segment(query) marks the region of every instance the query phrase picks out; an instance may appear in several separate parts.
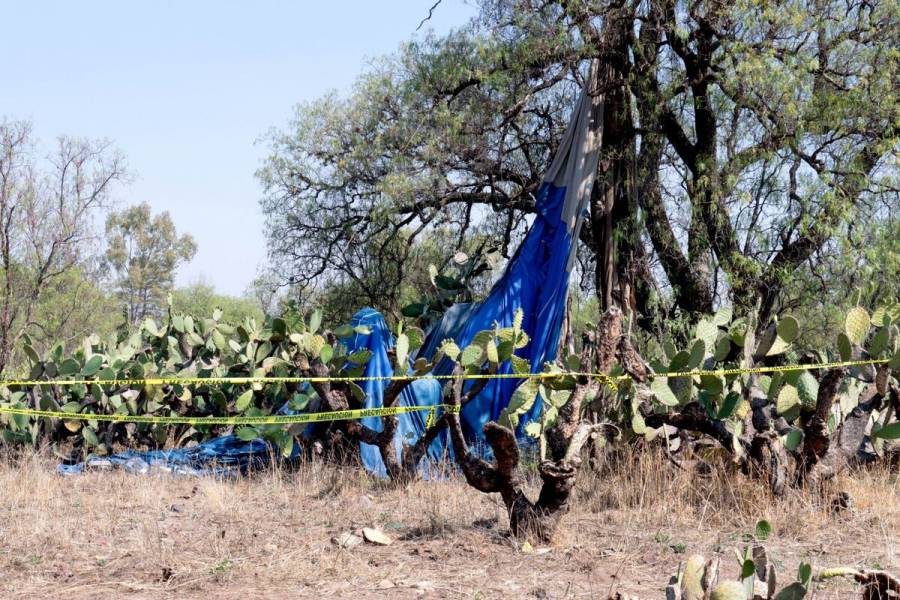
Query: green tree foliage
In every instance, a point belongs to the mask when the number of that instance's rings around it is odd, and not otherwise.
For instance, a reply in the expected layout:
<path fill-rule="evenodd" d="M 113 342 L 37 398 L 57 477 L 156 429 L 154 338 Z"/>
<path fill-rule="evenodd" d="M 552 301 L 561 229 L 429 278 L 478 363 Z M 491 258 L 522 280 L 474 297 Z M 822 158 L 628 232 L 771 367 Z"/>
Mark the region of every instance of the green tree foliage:
<path fill-rule="evenodd" d="M 69 271 L 48 286 L 35 310 L 34 323 L 28 332 L 34 349 L 42 355 L 58 343 L 69 345 L 77 344 L 93 333 L 105 338 L 114 333 L 124 320 L 121 309 L 116 298 L 106 292 L 97 275 L 78 268 Z M 25 357 L 20 357 L 16 364 L 21 364 Z"/>
<path fill-rule="evenodd" d="M 179 265 L 191 259 L 196 251 L 196 245 L 190 234 L 178 235 L 167 211 L 152 217 L 150 206 L 144 203 L 110 214 L 106 220 L 107 249 L 104 261 L 113 274 L 119 299 L 123 303 L 129 323 L 137 323 L 146 316 L 158 314 L 165 305 L 166 297 L 173 287 L 175 273 Z"/>
<path fill-rule="evenodd" d="M 900 219 L 895 216 L 861 226 L 848 226 L 836 237 L 816 252 L 815 259 L 807 261 L 801 268 L 798 276 L 785 283 L 784 311 L 802 311 L 807 325 L 803 331 L 805 346 L 814 348 L 822 347 L 831 342 L 832 332 L 841 327 L 846 310 L 858 304 L 871 307 L 900 302 L 900 290 L 896 282 L 900 281 Z M 847 290 L 857 290 L 851 294 Z"/>
<path fill-rule="evenodd" d="M 271 156 L 259 175 L 267 191 L 261 205 L 268 218 L 270 252 L 296 282 L 331 274 L 354 277 L 398 266 L 403 277 L 413 269 L 414 241 L 437 226 L 449 226 L 463 239 L 474 234 L 491 236 L 507 257 L 534 206 L 534 194 L 567 118 L 588 59 L 600 60 L 601 76 L 597 92 L 605 94 L 604 145 L 588 223 L 580 236 L 587 248 L 583 270 L 611 261 L 614 278 L 602 267 L 587 284 L 596 288 L 604 309 L 611 297 L 644 315 L 673 306 L 695 319 L 721 302 L 733 303 L 740 314 L 759 308 L 761 328 L 786 307 L 818 299 L 798 296 L 797 278 L 816 277 L 824 248 L 836 243 L 860 262 L 872 259 L 844 241 L 896 219 L 897 77 L 896 45 L 900 32 L 897 3 L 749 0 L 732 3 L 702 3 L 667 0 L 628 4 L 484 0 L 479 18 L 449 35 L 412 42 L 363 73 L 347 97 L 330 96 L 298 107 L 291 125 L 271 138 Z"/>
<path fill-rule="evenodd" d="M 221 320 L 230 323 L 240 323 L 248 318 L 252 318 L 259 322 L 263 321 L 266 315 L 255 298 L 230 296 L 216 293 L 214 286 L 199 282 L 186 287 L 175 289 L 172 293 L 172 308 L 175 312 L 193 315 L 212 315 L 217 308 L 222 311 Z"/>
<path fill-rule="evenodd" d="M 292 280 L 305 284 L 322 277 L 362 284 L 368 278 L 385 293 L 399 288 L 413 276 L 427 282 L 427 264 L 447 262 L 458 250 L 469 251 L 467 237 L 487 236 L 507 257 L 514 248 L 515 236 L 524 229 L 526 214 L 533 212 L 534 199 L 542 169 L 564 126 L 558 114 L 567 99 L 563 93 L 552 118 L 531 115 L 530 121 L 504 125 L 499 132 L 510 94 L 523 85 L 510 77 L 505 90 L 480 94 L 474 86 L 452 103 L 438 102 L 446 82 L 453 84 L 466 73 L 457 60 L 497 57 L 501 49 L 485 38 L 482 48 L 474 48 L 467 33 L 450 39 L 461 56 L 441 58 L 445 40 L 430 39 L 406 47 L 399 56 L 389 58 L 359 79 L 354 94 L 348 99 L 329 98 L 298 108 L 290 129 L 273 137 L 271 158 L 259 174 L 267 193 L 262 205 L 268 220 L 270 254 Z M 441 260 L 420 260 L 418 241 L 436 234 Z M 518 151 L 502 152 L 504 146 L 515 147 Z"/>

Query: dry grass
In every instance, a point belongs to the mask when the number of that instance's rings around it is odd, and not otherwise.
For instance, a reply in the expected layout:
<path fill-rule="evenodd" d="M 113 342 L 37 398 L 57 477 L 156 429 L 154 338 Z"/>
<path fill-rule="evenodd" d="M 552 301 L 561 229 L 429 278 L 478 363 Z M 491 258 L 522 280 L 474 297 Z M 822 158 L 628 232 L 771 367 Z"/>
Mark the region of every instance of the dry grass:
<path fill-rule="evenodd" d="M 631 453 L 596 471 L 582 473 L 575 501 L 553 547 L 526 554 L 504 534 L 507 519 L 498 499 L 469 489 L 463 481 L 419 482 L 402 491 L 354 471 L 312 463 L 295 472 L 276 470 L 234 480 L 134 476 L 117 472 L 63 478 L 56 475 L 53 463 L 43 457 L 0 462 L 0 598 L 164 598 L 300 598 L 304 597 L 405 598 L 602 598 L 615 591 L 660 599 L 667 577 L 689 553 L 721 556 L 724 572 L 731 577 L 738 567 L 732 551 L 760 517 L 770 520 L 775 530 L 767 546 L 785 578 L 803 561 L 819 566 L 855 565 L 900 570 L 900 495 L 896 476 L 883 471 L 862 472 L 834 483 L 834 488 L 851 492 L 856 508 L 835 517 L 828 502 L 811 493 L 797 492 L 777 501 L 738 475 L 699 477 L 677 470 L 657 455 Z M 388 547 L 364 544 L 348 551 L 331 543 L 332 537 L 365 526 L 380 527 L 396 541 Z M 847 598 L 848 589 L 833 586 L 819 591 L 818 598 Z"/>

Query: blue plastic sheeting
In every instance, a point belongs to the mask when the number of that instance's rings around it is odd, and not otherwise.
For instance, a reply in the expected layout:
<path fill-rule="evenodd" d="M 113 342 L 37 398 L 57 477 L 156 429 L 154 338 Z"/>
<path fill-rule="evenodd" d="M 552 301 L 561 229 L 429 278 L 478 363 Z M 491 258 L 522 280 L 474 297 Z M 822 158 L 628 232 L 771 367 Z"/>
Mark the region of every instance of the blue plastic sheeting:
<path fill-rule="evenodd" d="M 467 345 L 478 331 L 493 328 L 495 322 L 502 327 L 510 327 L 517 309 L 521 308 L 524 314 L 523 329 L 530 337 L 529 345 L 515 353 L 529 360 L 533 371 L 541 371 L 544 363 L 555 358 L 565 309 L 569 273 L 567 267 L 572 239 L 566 225 L 560 218 L 566 190 L 545 182 L 540 189 L 538 200 L 538 214 L 519 249 L 509 263 L 502 277 L 496 282 L 487 298 L 468 309 L 465 321 L 459 322 L 450 314 L 451 327 L 442 322 L 428 337 L 422 356 L 431 358 L 439 345 L 439 338 L 452 337 L 461 348 Z M 489 421 L 497 419 L 521 380 L 515 379 L 497 379 L 489 382 L 478 396 L 463 408 L 461 415 L 465 435 L 471 441 L 481 440 L 483 426 Z M 449 374 L 453 368 L 453 362 L 443 361 L 435 368 L 435 374 Z M 529 423 L 531 415 L 540 415 L 541 403 L 539 398 L 529 415 L 521 419 L 520 428 Z M 500 373 L 511 373 L 509 362 L 501 366 Z"/>
<path fill-rule="evenodd" d="M 555 359 L 565 312 L 570 271 L 574 263 L 576 240 L 585 217 L 598 161 L 603 98 L 582 93 L 566 132 L 536 197 L 536 216 L 521 245 L 485 299 L 456 313 L 449 311 L 428 337 L 422 351 L 423 356 L 431 358 L 444 338 L 452 338 L 461 347 L 469 344 L 478 331 L 493 328 L 496 323 L 505 328 L 511 326 L 516 312 L 521 309 L 524 315 L 523 330 L 529 335 L 530 343 L 516 354 L 529 360 L 533 372 L 541 372 L 545 363 Z M 472 442 L 482 441 L 484 424 L 498 418 L 521 380 L 500 379 L 490 381 L 474 400 L 463 408 L 461 415 L 465 435 Z M 529 414 L 520 419 L 520 438 L 525 426 L 540 414 L 543 402 L 537 398 Z M 454 366 L 448 359 L 435 367 L 435 374 L 448 374 Z M 597 61 L 592 64 L 588 80 L 590 90 L 597 77 Z M 500 367 L 500 373 L 512 372 L 508 362 Z"/>
<path fill-rule="evenodd" d="M 367 308 L 357 312 L 351 322 L 352 327 L 366 327 L 370 333 L 356 333 L 343 341 L 350 353 L 364 349 L 369 350 L 372 354 L 363 375 L 367 377 L 392 376 L 394 372 L 388 354 L 395 341 L 381 314 L 373 309 Z M 442 387 L 438 381 L 423 379 L 414 381 L 405 387 L 397 404 L 401 406 L 434 406 L 441 403 Z M 399 452 L 403 443 L 414 444 L 424 432 L 428 411 L 399 414 L 397 433 L 395 439 L 395 448 Z M 365 408 L 377 408 L 383 406 L 384 391 L 390 382 L 369 380 L 359 382 L 366 394 Z M 369 471 L 380 476 L 386 476 L 386 470 L 377 447 L 361 443 L 361 456 L 363 463 Z M 449 437 L 445 429 L 430 445 L 427 452 L 428 463 L 433 463 L 445 457 L 445 453 L 449 448 Z M 380 432 L 383 428 L 381 417 L 369 417 L 362 420 L 363 425 Z M 421 466 L 427 470 L 427 463 Z"/>
<path fill-rule="evenodd" d="M 86 470 L 103 470 L 118 468 L 136 474 L 159 473 L 169 473 L 181 475 L 228 475 L 244 472 L 253 467 L 263 467 L 270 463 L 272 457 L 280 457 L 280 451 L 263 440 L 243 441 L 232 434 L 213 439 L 188 448 L 140 452 L 136 451 L 127 451 L 111 456 L 91 456 L 84 462 L 72 465 L 58 465 L 58 473 L 65 475 L 80 474 Z M 295 444 L 294 457 L 300 449 Z"/>
<path fill-rule="evenodd" d="M 444 339 L 455 339 L 466 325 L 466 321 L 473 312 L 477 305 L 470 303 L 458 303 L 447 309 L 440 320 L 431 327 L 427 333 L 426 338 L 421 348 L 417 352 L 417 356 L 432 358 Z"/>
<path fill-rule="evenodd" d="M 555 359 L 566 305 L 570 271 L 574 262 L 576 240 L 584 219 L 597 165 L 603 99 L 583 92 L 559 148 L 539 190 L 536 201 L 536 216 L 523 242 L 486 298 L 477 304 L 453 306 L 432 329 L 418 354 L 431 360 L 444 339 L 451 338 L 461 347 L 468 345 L 480 330 L 511 326 L 517 310 L 522 309 L 524 317 L 522 328 L 531 339 L 526 347 L 517 351 L 517 355 L 529 360 L 533 372 L 541 372 L 545 363 Z M 461 415 L 464 433 L 471 444 L 483 451 L 483 427 L 487 422 L 497 419 L 521 381 L 516 379 L 496 379 L 490 381 L 476 397 L 463 408 Z M 374 351 L 366 375 L 388 375 L 392 371 L 386 354 L 393 342 L 380 315 L 369 308 L 357 314 L 360 324 L 378 323 L 365 341 L 351 342 Z M 403 399 L 403 404 L 432 405 L 440 400 L 439 391 L 426 390 L 420 398 L 418 389 L 410 385 Z M 404 435 L 413 441 L 424 432 L 424 414 L 402 424 L 397 444 Z M 364 464 L 374 472 L 383 473 L 383 466 L 376 450 L 363 445 Z M 382 406 L 383 384 L 373 385 L 368 382 L 366 407 Z M 520 419 L 519 438 L 528 423 L 541 414 L 542 400 L 537 398 L 529 414 Z M 429 457 L 440 456 L 448 445 L 446 435 L 433 443 Z M 436 375 L 448 375 L 455 365 L 445 358 L 433 371 Z M 597 62 L 592 64 L 588 82 L 596 81 Z M 511 364 L 501 364 L 500 373 L 511 373 Z M 370 427 L 380 428 L 380 418 L 367 421 Z"/>

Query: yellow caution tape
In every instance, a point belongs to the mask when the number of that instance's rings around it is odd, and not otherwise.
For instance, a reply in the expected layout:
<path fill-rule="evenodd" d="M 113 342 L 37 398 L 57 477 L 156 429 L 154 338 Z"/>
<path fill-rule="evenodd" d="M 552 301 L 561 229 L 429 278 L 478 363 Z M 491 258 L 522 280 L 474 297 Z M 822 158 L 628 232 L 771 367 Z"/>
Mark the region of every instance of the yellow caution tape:
<path fill-rule="evenodd" d="M 263 383 L 328 383 L 345 382 L 360 383 L 377 381 L 382 382 L 429 380 L 445 381 L 450 380 L 511 379 L 548 379 L 569 376 L 587 376 L 595 378 L 610 379 L 605 373 L 577 373 L 561 372 L 552 373 L 517 374 L 513 373 L 487 373 L 456 375 L 431 375 L 339 376 L 317 377 L 283 376 L 187 377 L 136 378 L 132 379 L 77 379 L 55 380 L 0 380 L 0 387 L 16 387 L 98 385 L 122 387 L 172 385 L 211 385 L 228 384 L 241 385 Z"/>
<path fill-rule="evenodd" d="M 337 376 L 319 377 L 285 376 L 168 377 L 121 379 L 91 379 L 37 380 L 20 379 L 0 380 L 0 387 L 20 387 L 94 385 L 125 387 L 171 385 L 214 385 L 227 384 L 242 385 L 262 383 L 324 383 L 347 382 L 359 383 L 376 381 L 381 382 L 428 380 L 446 381 L 451 380 L 516 379 L 555 379 L 565 377 L 587 377 L 609 382 L 631 380 L 629 375 L 610 376 L 604 373 L 588 372 L 546 372 L 529 374 L 507 373 L 493 373 L 432 375 Z M 867 360 L 811 364 L 711 370 L 698 370 L 649 374 L 648 378 L 669 378 L 711 375 L 726 375 L 814 370 L 888 363 L 890 359 L 873 359 Z"/>
<path fill-rule="evenodd" d="M 459 413 L 459 407 L 455 405 L 440 404 L 431 406 L 404 406 L 346 410 L 288 415 L 243 416 L 231 417 L 199 417 L 74 413 L 59 411 L 49 411 L 0 406 L 0 413 L 47 418 L 55 418 L 69 420 L 143 423 L 172 425 L 176 424 L 199 425 L 260 425 L 309 423 L 361 419 L 361 418 L 390 416 L 415 412 L 428 411 L 430 420 L 439 408 L 454 414 Z"/>
<path fill-rule="evenodd" d="M 664 373 L 654 373 L 646 375 L 648 379 L 667 378 L 692 378 L 696 376 L 725 376 L 747 374 L 755 374 L 817 370 L 858 366 L 882 364 L 888 363 L 890 359 L 869 359 L 871 360 L 847 361 L 798 365 L 767 366 L 748 368 L 739 368 L 708 370 L 695 370 Z M 629 375 L 609 376 L 601 373 L 577 372 L 575 373 L 557 373 L 548 375 L 561 376 L 569 375 L 577 377 L 581 376 L 600 379 L 604 383 L 617 390 L 617 382 L 628 381 L 633 378 Z"/>
<path fill-rule="evenodd" d="M 586 377 L 596 379 L 615 390 L 618 382 L 633 379 L 628 375 L 610 376 L 603 373 L 581 372 L 551 372 L 525 375 L 512 373 L 498 374 L 489 373 L 461 375 L 419 375 L 308 377 L 240 377 L 103 379 L 39 380 L 0 380 L 0 386 L 16 387 L 94 385 L 105 385 L 122 387 L 156 385 L 196 385 L 278 383 L 382 382 L 428 380 L 535 379 L 541 380 L 568 377 Z M 307 423 L 389 416 L 421 411 L 429 411 L 428 424 L 433 423 L 437 407 L 458 414 L 459 406 L 441 404 L 433 406 L 407 406 L 349 410 L 291 415 L 271 415 L 255 417 L 195 417 L 72 413 L 0 406 L 0 413 L 49 418 L 144 423 L 206 425 L 251 425 Z M 683 378 L 699 376 L 720 376 L 816 370 L 880 364 L 886 364 L 890 359 L 872 359 L 812 364 L 687 371 L 649 374 L 648 378 Z"/>
<path fill-rule="evenodd" d="M 704 371 L 700 370 L 665 373 L 649 375 L 648 378 L 681 378 L 699 376 L 722 376 L 746 374 L 753 374 L 817 370 L 881 364 L 889 363 L 890 359 L 870 359 L 868 360 L 850 361 L 797 365 L 767 366 L 748 368 L 738 368 L 711 370 Z M 627 376 L 622 376 L 616 379 L 631 379 Z"/>

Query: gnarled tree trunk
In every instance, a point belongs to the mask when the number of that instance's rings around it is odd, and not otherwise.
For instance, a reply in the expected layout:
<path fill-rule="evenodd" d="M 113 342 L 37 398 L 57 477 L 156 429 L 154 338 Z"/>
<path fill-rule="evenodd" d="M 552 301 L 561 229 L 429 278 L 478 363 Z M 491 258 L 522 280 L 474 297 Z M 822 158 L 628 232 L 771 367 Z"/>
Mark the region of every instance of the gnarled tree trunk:
<path fill-rule="evenodd" d="M 458 463 L 468 483 L 480 491 L 487 493 L 499 493 L 508 511 L 512 533 L 517 536 L 532 536 L 545 542 L 551 539 L 563 515 L 568 512 L 571 493 L 581 462 L 581 451 L 586 442 L 603 429 L 604 424 L 582 420 L 582 412 L 587 398 L 599 391 L 603 384 L 597 379 L 580 377 L 567 403 L 559 411 L 557 422 L 545 434 L 550 457 L 540 463 L 539 472 L 542 483 L 537 499 L 532 501 L 525 492 L 525 478 L 519 466 L 520 457 L 515 432 L 492 421 L 483 428 L 485 439 L 493 451 L 494 461 L 489 462 L 474 454 L 465 440 L 458 415 L 452 412 L 445 415 L 450 428 L 450 435 Z M 615 308 L 605 314 L 596 337 L 600 342 L 595 349 L 594 344 L 585 344 L 581 356 L 581 363 L 586 370 L 599 365 L 610 365 L 617 350 L 622 328 L 622 313 Z M 457 379 L 451 389 L 450 403 L 461 406 L 472 393 L 463 394 L 463 379 Z M 462 369 L 457 367 L 455 374 L 462 374 Z"/>

